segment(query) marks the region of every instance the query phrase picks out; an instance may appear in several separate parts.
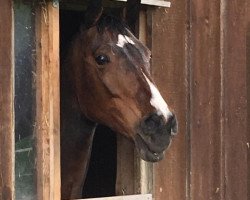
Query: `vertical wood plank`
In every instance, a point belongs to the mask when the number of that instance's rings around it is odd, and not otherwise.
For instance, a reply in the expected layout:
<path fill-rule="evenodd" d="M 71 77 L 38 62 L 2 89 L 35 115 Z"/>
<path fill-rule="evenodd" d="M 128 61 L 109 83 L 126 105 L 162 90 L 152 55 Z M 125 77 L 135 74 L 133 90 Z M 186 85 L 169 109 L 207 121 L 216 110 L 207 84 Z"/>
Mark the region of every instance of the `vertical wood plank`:
<path fill-rule="evenodd" d="M 221 96 L 222 84 L 221 80 L 220 39 L 220 1 L 213 0 L 211 1 L 205 1 L 193 0 L 191 6 L 192 19 L 191 24 L 191 64 L 191 86 L 190 90 L 191 100 L 190 110 L 191 116 L 191 136 L 190 140 L 191 148 L 190 154 L 191 158 L 191 178 L 190 195 L 191 199 L 203 200 L 212 199 L 214 200 L 219 199 L 223 188 L 221 188 L 221 164 L 222 162 L 220 156 L 222 154 L 221 147 L 221 118 L 221 102 Z"/>
<path fill-rule="evenodd" d="M 61 198 L 60 193 L 60 140 L 59 136 L 60 132 L 60 115 L 59 108 L 60 104 L 59 99 L 59 8 L 54 8 L 52 2 L 44 2 L 44 3 L 39 6 L 37 13 L 37 81 L 37 169 L 38 199 L 58 200 Z"/>
<path fill-rule="evenodd" d="M 247 4 L 247 12 L 246 16 L 247 22 L 246 32 L 247 30 L 246 37 L 246 59 L 247 77 L 247 115 L 247 121 L 248 125 L 247 130 L 247 139 L 248 143 L 247 144 L 248 150 L 247 154 L 248 158 L 247 157 L 248 163 L 248 181 L 247 185 L 248 191 L 248 199 L 250 199 L 250 161 L 250 122 L 249 124 L 250 120 L 250 1 L 248 1 Z"/>
<path fill-rule="evenodd" d="M 135 194 L 135 188 L 136 174 L 134 164 L 134 159 L 135 155 L 134 148 L 134 144 L 126 138 L 125 137 L 118 134 L 117 135 L 117 167 L 116 188 L 116 195 L 130 195 Z"/>
<path fill-rule="evenodd" d="M 246 47 L 247 9 L 247 0 L 233 0 L 231 1 L 227 1 L 226 8 L 227 12 L 225 14 L 224 51 L 224 64 L 223 68 L 224 82 L 224 94 L 223 98 L 224 110 L 224 135 L 223 135 L 225 155 L 225 180 L 225 191 L 224 198 L 227 200 L 234 200 L 236 199 L 247 200 L 247 192 L 250 188 L 247 188 L 247 174 L 249 167 L 247 164 L 247 135 L 250 135 L 247 131 L 247 107 L 247 77 L 246 54 Z"/>
<path fill-rule="evenodd" d="M 13 54 L 13 5 L 11 0 L 0 0 L 0 6 L 1 10 L 0 15 L 0 199 L 9 200 L 14 199 L 14 121 L 14 102 L 13 89 L 14 85 Z"/>
<path fill-rule="evenodd" d="M 157 85 L 162 95 L 177 117 L 179 129 L 178 134 L 174 139 L 171 146 L 167 151 L 164 159 L 160 162 L 154 165 L 154 196 L 156 200 L 180 200 L 186 198 L 186 169 L 188 168 L 187 157 L 187 149 L 186 142 L 188 141 L 187 128 L 187 117 L 188 95 L 187 90 L 188 86 L 187 81 L 187 66 L 185 61 L 186 55 L 185 51 L 186 47 L 186 2 L 182 1 L 172 2 L 171 8 L 159 8 L 151 10 L 151 14 L 148 15 L 148 22 L 150 30 L 148 30 L 150 38 L 148 38 L 152 51 L 152 74 Z"/>
<path fill-rule="evenodd" d="M 247 199 L 247 177 L 249 169 L 247 163 L 247 129 L 247 94 L 246 39 L 246 1 L 203 1 L 193 0 L 191 6 L 192 19 L 191 24 L 191 45 L 192 54 L 191 61 L 191 122 L 191 198 L 200 200 L 204 199 L 224 199 L 228 200 L 232 199 Z"/>

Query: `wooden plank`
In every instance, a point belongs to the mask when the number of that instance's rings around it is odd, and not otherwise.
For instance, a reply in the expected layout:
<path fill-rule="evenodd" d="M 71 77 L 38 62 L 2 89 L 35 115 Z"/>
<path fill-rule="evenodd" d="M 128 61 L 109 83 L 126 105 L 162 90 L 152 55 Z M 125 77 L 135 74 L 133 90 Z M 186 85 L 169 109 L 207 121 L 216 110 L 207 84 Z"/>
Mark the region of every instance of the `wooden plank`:
<path fill-rule="evenodd" d="M 249 186 L 247 180 L 249 169 L 247 162 L 247 135 L 249 135 L 249 131 L 247 131 L 247 99 L 246 34 L 246 0 L 237 1 L 202 1 L 194 0 L 191 5 L 192 15 L 191 31 L 192 37 L 192 50 L 191 65 L 192 63 L 191 76 L 192 83 L 191 92 L 191 172 L 191 199 L 233 199 L 247 199 L 247 191 Z"/>
<path fill-rule="evenodd" d="M 247 132 L 247 138 L 248 144 L 247 142 L 248 152 L 248 159 L 247 157 L 248 163 L 248 181 L 250 178 L 250 167 L 249 169 L 250 163 L 250 122 L 249 124 L 250 120 L 250 1 L 248 1 L 247 4 L 247 8 L 246 12 L 247 12 L 246 16 L 247 22 L 246 33 L 247 31 L 246 40 L 246 59 L 247 79 L 247 103 L 248 101 L 247 110 L 248 115 L 247 118 L 248 123 Z M 249 180 L 248 182 L 247 184 L 248 192 L 248 199 L 250 199 L 250 181 Z"/>
<path fill-rule="evenodd" d="M 154 6 L 165 7 L 169 7 L 171 6 L 171 2 L 162 0 L 141 0 L 141 4 L 149 5 Z M 128 0 L 114 0 L 117 1 L 121 1 L 125 2 Z"/>
<path fill-rule="evenodd" d="M 116 195 L 131 195 L 135 193 L 135 188 L 136 182 L 135 184 L 136 173 L 134 165 L 134 159 L 135 155 L 134 148 L 134 144 L 126 138 L 125 137 L 118 134 L 117 137 L 117 165 L 116 186 Z"/>
<path fill-rule="evenodd" d="M 247 155 L 249 151 L 247 147 L 248 138 L 250 133 L 247 130 L 248 123 L 247 118 L 247 105 L 249 108 L 249 103 L 247 103 L 247 83 L 247 75 L 246 56 L 246 46 L 247 10 L 247 4 L 248 0 L 234 0 L 230 1 L 225 1 L 226 9 L 224 18 L 225 28 L 223 38 L 224 36 L 223 51 L 224 55 L 222 55 L 224 59 L 223 65 L 223 85 L 224 83 L 223 94 L 224 117 L 223 126 L 223 139 L 225 155 L 224 156 L 224 179 L 225 189 L 223 197 L 227 200 L 232 200 L 236 199 L 247 200 L 247 197 L 249 190 L 248 186 L 249 180 L 247 179 L 249 170 Z"/>
<path fill-rule="evenodd" d="M 141 4 L 153 6 L 163 7 L 167 7 L 166 8 L 171 6 L 171 2 L 162 0 L 141 0 Z M 71 6 L 69 5 L 71 4 L 81 6 L 82 9 L 85 8 L 86 4 L 86 2 L 77 0 L 64 0 L 60 1 L 60 3 L 65 9 L 65 5 Z M 103 0 L 103 4 L 104 6 L 113 7 L 120 6 L 123 4 L 120 4 L 128 1 L 126 0 Z M 75 8 L 77 9 L 76 6 Z"/>
<path fill-rule="evenodd" d="M 221 143 L 221 137 L 223 137 L 221 131 L 221 111 L 223 102 L 221 102 L 222 87 L 220 51 L 220 1 L 213 0 L 211 1 L 206 1 L 192 0 L 191 5 L 192 18 L 191 25 L 191 65 L 191 86 L 190 90 L 191 100 L 191 125 L 190 136 L 191 149 L 190 153 L 191 159 L 190 180 L 191 178 L 190 189 L 190 198 L 195 200 L 220 199 L 223 192 L 222 184 L 222 173 L 221 169 L 223 166 L 220 155 L 223 153 Z"/>
<path fill-rule="evenodd" d="M 60 104 L 59 99 L 59 7 L 53 7 L 52 2 L 45 2 L 40 5 L 37 11 L 37 19 L 36 23 L 37 27 L 37 99 L 37 164 L 37 177 L 38 199 L 58 200 L 61 198 L 60 193 L 60 140 L 59 136 L 60 130 L 60 115 L 59 108 Z"/>
<path fill-rule="evenodd" d="M 11 0 L 0 0 L 0 6 L 1 10 L 0 15 L 0 181 L 0 199 L 4 199 L 9 200 L 14 199 L 14 101 L 13 90 L 14 84 L 13 55 L 13 5 Z"/>
<path fill-rule="evenodd" d="M 152 74 L 159 89 L 162 95 L 171 108 L 176 115 L 179 123 L 179 129 L 178 134 L 174 139 L 171 146 L 167 151 L 164 159 L 158 163 L 154 164 L 154 200 L 181 200 L 186 199 L 186 179 L 188 164 L 186 160 L 188 149 L 186 145 L 188 141 L 187 125 L 188 103 L 187 66 L 185 62 L 186 54 L 185 55 L 186 41 L 185 35 L 186 33 L 186 3 L 182 1 L 176 1 L 169 11 L 163 8 L 159 9 L 153 9 L 148 11 L 147 19 L 148 23 L 148 45 L 152 50 Z"/>
<path fill-rule="evenodd" d="M 86 10 L 87 6 L 87 1 L 71 0 L 61 0 L 60 3 L 60 9 L 65 10 L 70 10 L 81 11 Z M 104 7 L 113 8 L 119 8 L 124 7 L 124 4 L 126 3 L 122 2 L 109 0 L 103 0 L 103 2 L 102 2 Z"/>
<path fill-rule="evenodd" d="M 109 197 L 97 198 L 83 199 L 86 200 L 152 200 L 152 195 L 150 194 L 144 194 L 140 195 L 135 195 L 121 196 Z"/>

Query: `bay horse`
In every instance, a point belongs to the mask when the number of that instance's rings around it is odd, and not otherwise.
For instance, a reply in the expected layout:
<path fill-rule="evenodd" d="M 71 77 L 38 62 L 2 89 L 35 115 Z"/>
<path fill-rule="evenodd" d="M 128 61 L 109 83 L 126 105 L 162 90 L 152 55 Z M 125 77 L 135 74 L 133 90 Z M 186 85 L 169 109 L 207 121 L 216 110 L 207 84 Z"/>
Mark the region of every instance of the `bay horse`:
<path fill-rule="evenodd" d="M 160 161 L 164 156 L 164 152 L 170 144 L 172 137 L 177 133 L 177 122 L 175 116 L 170 110 L 167 104 L 161 95 L 150 74 L 150 64 L 151 54 L 150 50 L 139 41 L 122 21 L 114 17 L 97 12 L 92 19 L 87 20 L 82 28 L 72 42 L 66 63 L 63 68 L 65 76 L 61 83 L 61 151 L 62 190 L 62 199 L 66 199 L 81 198 L 82 190 L 90 157 L 93 138 L 97 124 L 103 124 L 131 139 L 134 143 L 141 158 L 147 161 L 154 162 Z"/>

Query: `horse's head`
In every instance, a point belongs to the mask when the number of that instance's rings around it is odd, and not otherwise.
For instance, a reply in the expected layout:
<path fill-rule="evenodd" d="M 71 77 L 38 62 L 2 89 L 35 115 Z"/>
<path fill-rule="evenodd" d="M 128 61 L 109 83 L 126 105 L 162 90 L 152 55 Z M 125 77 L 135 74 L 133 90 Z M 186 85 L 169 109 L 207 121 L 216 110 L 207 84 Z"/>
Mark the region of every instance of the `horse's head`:
<path fill-rule="evenodd" d="M 177 125 L 175 116 L 171 111 L 161 95 L 149 73 L 151 51 L 140 42 L 120 21 L 113 17 L 107 16 L 101 16 L 94 26 L 83 29 L 77 36 L 72 47 L 71 61 L 73 65 L 74 77 L 76 81 L 76 90 L 80 106 L 83 113 L 90 119 L 108 126 L 114 130 L 125 135 L 133 140 L 142 159 L 153 162 L 161 160 L 165 149 L 169 146 L 172 136 L 177 132 Z"/>

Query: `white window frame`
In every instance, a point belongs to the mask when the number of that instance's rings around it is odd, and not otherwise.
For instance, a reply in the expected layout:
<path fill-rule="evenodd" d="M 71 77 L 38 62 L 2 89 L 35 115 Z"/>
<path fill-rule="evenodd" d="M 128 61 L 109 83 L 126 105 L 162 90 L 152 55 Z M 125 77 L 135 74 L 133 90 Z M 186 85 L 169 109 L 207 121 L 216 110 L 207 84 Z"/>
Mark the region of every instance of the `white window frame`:
<path fill-rule="evenodd" d="M 149 5 L 153 6 L 166 7 L 171 7 L 171 2 L 162 0 L 141 0 L 141 4 Z M 117 1 L 121 1 L 125 2 L 128 0 L 115 0 Z"/>

